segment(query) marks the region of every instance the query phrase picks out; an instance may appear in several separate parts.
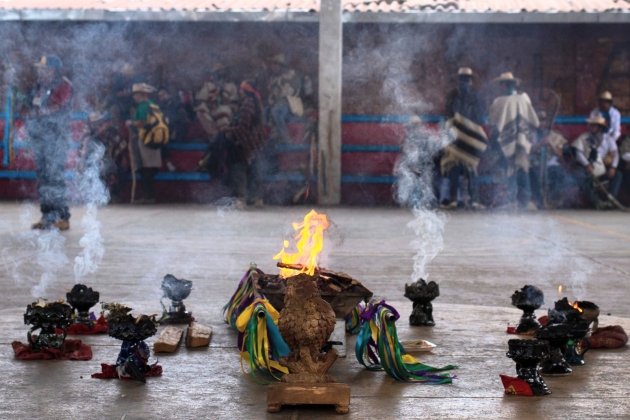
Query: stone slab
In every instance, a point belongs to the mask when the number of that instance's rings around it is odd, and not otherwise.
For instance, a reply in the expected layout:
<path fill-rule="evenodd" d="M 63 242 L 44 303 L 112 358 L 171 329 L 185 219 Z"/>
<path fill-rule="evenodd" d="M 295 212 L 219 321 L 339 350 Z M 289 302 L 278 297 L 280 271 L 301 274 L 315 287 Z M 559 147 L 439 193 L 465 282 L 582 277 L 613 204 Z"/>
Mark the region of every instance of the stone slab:
<path fill-rule="evenodd" d="M 172 326 L 169 325 L 163 328 L 153 346 L 154 353 L 173 353 L 178 347 L 182 337 L 183 329 Z"/>
<path fill-rule="evenodd" d="M 306 384 L 272 383 L 268 386 L 267 395 L 267 410 L 271 413 L 278 413 L 283 405 L 334 405 L 337 414 L 347 414 L 349 409 L 351 392 L 350 394 L 350 388 L 347 384 L 335 383 L 313 384 L 312 385 Z"/>

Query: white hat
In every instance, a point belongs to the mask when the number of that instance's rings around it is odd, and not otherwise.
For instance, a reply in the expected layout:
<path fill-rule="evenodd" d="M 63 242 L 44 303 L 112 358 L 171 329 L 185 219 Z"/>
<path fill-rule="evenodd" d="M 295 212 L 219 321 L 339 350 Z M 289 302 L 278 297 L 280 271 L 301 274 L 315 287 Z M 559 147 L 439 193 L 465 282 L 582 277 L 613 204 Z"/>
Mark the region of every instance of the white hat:
<path fill-rule="evenodd" d="M 499 82 L 506 82 L 511 81 L 517 83 L 517 84 L 521 82 L 521 80 L 517 78 L 515 78 L 511 72 L 503 72 L 505 73 L 501 73 L 501 74 L 498 78 L 494 79 L 494 81 Z"/>
<path fill-rule="evenodd" d="M 472 76 L 473 74 L 473 72 L 471 68 L 467 67 L 462 67 L 458 69 L 458 76 Z"/>
<path fill-rule="evenodd" d="M 604 127 L 607 127 L 608 125 L 606 119 L 599 115 L 594 116 L 594 117 L 586 119 L 587 124 L 591 124 L 600 125 Z"/>
<path fill-rule="evenodd" d="M 132 93 L 154 93 L 156 90 L 156 88 L 146 83 L 134 83 L 132 86 Z"/>
<path fill-rule="evenodd" d="M 600 94 L 598 98 L 601 100 L 611 101 L 613 100 L 613 96 L 612 95 L 609 91 L 605 91 L 601 93 Z"/>

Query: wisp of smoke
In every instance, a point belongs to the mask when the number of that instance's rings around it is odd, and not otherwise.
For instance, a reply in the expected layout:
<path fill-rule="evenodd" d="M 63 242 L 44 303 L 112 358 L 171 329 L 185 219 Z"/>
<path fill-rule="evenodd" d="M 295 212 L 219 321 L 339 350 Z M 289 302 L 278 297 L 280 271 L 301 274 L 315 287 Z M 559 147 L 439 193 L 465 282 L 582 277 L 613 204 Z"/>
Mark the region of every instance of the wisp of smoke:
<path fill-rule="evenodd" d="M 104 242 L 100 232 L 101 223 L 97 220 L 97 206 L 106 204 L 109 200 L 109 193 L 101 177 L 101 164 L 106 149 L 100 142 L 92 141 L 88 145 L 84 164 L 78 180 L 78 192 L 86 204 L 87 210 L 81 221 L 81 227 L 85 233 L 78 244 L 83 248 L 79 255 L 75 257 L 74 268 L 75 282 L 79 283 L 88 274 L 96 273 L 104 255 Z"/>
<path fill-rule="evenodd" d="M 397 162 L 393 173 L 397 178 L 395 185 L 395 197 L 398 202 L 411 208 L 415 218 L 407 226 L 413 230 L 416 237 L 410 244 L 417 252 L 414 258 L 413 272 L 411 277 L 412 281 L 428 278 L 427 265 L 443 248 L 443 240 L 444 226 L 447 220 L 446 215 L 430 209 L 435 200 L 433 185 L 434 158 L 437 154 L 448 142 L 448 137 L 443 130 L 431 131 L 424 127 L 412 127 L 406 139 L 401 156 Z"/>
<path fill-rule="evenodd" d="M 38 297 L 44 296 L 47 288 L 57 278 L 57 274 L 60 269 L 69 262 L 66 255 L 65 246 L 66 238 L 60 234 L 59 230 L 55 229 L 41 232 L 36 231 L 37 239 L 37 263 L 43 270 L 41 275 L 39 284 L 31 288 L 31 292 L 33 296 Z"/>

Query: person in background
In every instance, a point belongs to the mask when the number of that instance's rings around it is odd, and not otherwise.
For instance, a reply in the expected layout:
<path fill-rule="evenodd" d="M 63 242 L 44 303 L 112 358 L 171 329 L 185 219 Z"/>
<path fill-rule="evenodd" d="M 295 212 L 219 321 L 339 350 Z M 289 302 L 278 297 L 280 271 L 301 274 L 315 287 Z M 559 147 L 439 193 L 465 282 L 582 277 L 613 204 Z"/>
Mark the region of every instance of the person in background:
<path fill-rule="evenodd" d="M 120 127 L 121 121 L 126 121 L 132 117 L 131 112 L 135 104 L 132 97 L 132 85 L 141 81 L 142 77 L 138 74 L 131 63 L 125 62 L 120 69 L 114 76 L 113 84 L 110 97 L 107 105 L 114 127 Z"/>
<path fill-rule="evenodd" d="M 616 142 L 621 134 L 621 118 L 619 110 L 614 107 L 612 94 L 608 91 L 603 91 L 598 98 L 598 106 L 594 109 L 592 111 L 589 116 L 591 118 L 598 115 L 603 117 L 607 122 L 607 126 L 604 135 L 604 142 Z"/>
<path fill-rule="evenodd" d="M 219 103 L 219 99 L 220 91 L 217 85 L 211 82 L 205 82 L 203 86 L 196 96 L 200 104 L 194 109 L 203 129 L 207 136 L 208 141 L 214 138 L 221 128 L 229 126 L 232 120 L 233 113 L 230 107 Z"/>
<path fill-rule="evenodd" d="M 622 183 L 623 189 L 626 193 L 630 192 L 630 134 L 625 134 L 620 137 L 619 143 L 619 147 L 620 163 L 618 169 L 622 175 Z M 621 194 L 622 189 L 620 189 Z"/>
<path fill-rule="evenodd" d="M 268 99 L 269 107 L 269 117 L 273 127 L 272 137 L 276 138 L 278 143 L 289 143 L 290 139 L 287 127 L 287 122 L 291 116 L 302 117 L 303 113 L 303 106 L 300 94 L 301 94 L 302 82 L 301 78 L 295 70 L 289 68 L 283 54 L 278 54 L 269 60 L 270 73 L 269 77 L 268 86 L 269 95 Z"/>
<path fill-rule="evenodd" d="M 606 174 L 609 181 L 608 190 L 614 197 L 618 196 L 622 181 L 622 174 L 617 171 L 619 163 L 619 153 L 617 144 L 617 140 L 620 136 L 621 132 L 620 123 L 621 118 L 620 113 L 613 105 L 613 98 L 610 92 L 606 91 L 599 95 L 598 107 L 591 112 L 590 117 L 601 116 L 606 120 L 607 125 L 603 134 L 601 144 L 598 148 L 598 152 L 603 161 L 606 168 Z"/>
<path fill-rule="evenodd" d="M 558 206 L 561 192 L 570 181 L 570 177 L 563 167 L 565 159 L 565 149 L 568 145 L 568 141 L 558 132 L 550 129 L 547 113 L 539 110 L 538 115 L 540 125 L 534 137 L 530 157 L 531 168 L 529 172 L 532 200 L 538 208 L 554 208 Z"/>
<path fill-rule="evenodd" d="M 47 229 L 56 228 L 60 230 L 67 230 L 70 226 L 70 214 L 66 198 L 65 166 L 71 143 L 71 104 L 73 93 L 71 82 L 62 75 L 62 62 L 60 58 L 54 55 L 45 55 L 34 66 L 37 70 L 37 84 L 26 101 L 22 114 L 25 122 L 29 145 L 33 152 L 37 181 L 37 187 L 40 199 L 41 220 L 31 226 L 35 229 Z"/>
<path fill-rule="evenodd" d="M 458 207 L 457 195 L 459 189 L 463 197 L 465 190 L 462 184 L 466 178 L 470 197 L 469 205 L 472 209 L 481 210 L 486 208 L 480 203 L 479 188 L 477 177 L 477 169 L 482 153 L 487 149 L 487 137 L 482 127 L 485 108 L 483 101 L 478 92 L 472 87 L 473 71 L 467 67 L 463 67 L 458 70 L 458 86 L 448 95 L 446 110 L 447 125 L 453 141 L 446 146 L 440 162 L 441 173 L 449 178 L 450 184 L 450 202 L 443 202 L 441 207 L 449 209 Z"/>
<path fill-rule="evenodd" d="M 267 137 L 264 125 L 264 116 L 262 102 L 260 94 L 255 88 L 252 81 L 243 81 L 240 86 L 239 91 L 240 102 L 237 116 L 230 126 L 222 129 L 225 133 L 229 145 L 228 160 L 228 167 L 235 196 L 245 205 L 250 201 L 254 203 L 256 207 L 264 206 L 263 195 L 263 170 L 261 160 L 259 156 L 267 141 Z M 248 188 L 253 195 L 252 200 L 247 200 Z"/>
<path fill-rule="evenodd" d="M 90 160 L 90 155 L 95 152 L 96 144 L 102 145 L 105 148 L 100 165 L 99 171 L 110 193 L 111 198 L 110 202 L 115 203 L 121 202 L 121 196 L 122 182 L 128 173 L 129 167 L 127 148 L 127 144 L 121 137 L 118 130 L 114 125 L 110 117 L 104 113 L 98 112 L 94 112 L 89 115 L 88 122 L 80 143 L 79 156 L 79 164 L 77 170 L 80 173 L 84 172 Z"/>
<path fill-rule="evenodd" d="M 144 144 L 143 140 L 146 134 L 145 126 L 148 119 L 149 107 L 154 104 L 150 99 L 150 95 L 156 91 L 154 87 L 144 83 L 137 83 L 132 86 L 132 96 L 136 106 L 136 110 L 132 120 L 127 122 L 127 125 L 133 128 L 133 138 L 131 147 L 134 147 L 134 155 L 136 167 L 140 168 L 140 172 L 142 181 L 142 199 L 137 203 L 142 204 L 153 204 L 156 202 L 155 195 L 154 178 L 162 167 L 161 150 L 151 148 Z"/>
<path fill-rule="evenodd" d="M 162 111 L 164 115 L 168 120 L 169 134 L 169 142 L 184 142 L 189 122 L 188 114 L 185 105 L 172 96 L 166 87 L 160 87 L 158 90 L 158 99 L 157 104 Z M 175 165 L 169 160 L 168 151 L 165 146 L 161 150 L 162 158 L 165 162 L 167 169 L 171 172 L 177 171 Z"/>
<path fill-rule="evenodd" d="M 505 167 L 507 171 L 509 206 L 514 208 L 517 204 L 522 208 L 532 211 L 538 210 L 536 206 L 531 200 L 531 194 L 529 174 L 530 166 L 529 155 L 535 133 L 535 129 L 539 127 L 539 121 L 530 99 L 526 93 L 517 91 L 520 80 L 514 77 L 512 73 L 506 72 L 494 81 L 499 82 L 502 92 L 494 101 L 489 111 L 488 124 L 491 128 L 491 139 L 497 142 L 502 152 Z"/>
<path fill-rule="evenodd" d="M 606 177 L 606 169 L 602 157 L 598 151 L 603 141 L 604 134 L 608 126 L 607 121 L 599 115 L 587 119 L 588 131 L 579 136 L 571 145 L 573 149 L 576 161 L 580 169 L 575 173 L 575 177 L 582 189 L 587 195 L 592 204 L 599 209 L 600 204 L 593 188 L 592 181 L 593 177 L 599 179 Z"/>

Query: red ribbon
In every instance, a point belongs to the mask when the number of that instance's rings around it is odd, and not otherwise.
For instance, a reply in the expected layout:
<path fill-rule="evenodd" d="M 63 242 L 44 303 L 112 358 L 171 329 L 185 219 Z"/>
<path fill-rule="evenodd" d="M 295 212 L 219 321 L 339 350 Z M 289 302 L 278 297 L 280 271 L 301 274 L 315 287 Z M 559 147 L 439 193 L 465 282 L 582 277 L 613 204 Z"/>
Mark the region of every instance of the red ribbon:
<path fill-rule="evenodd" d="M 259 92 L 253 88 L 250 84 L 245 81 L 243 81 L 240 86 L 240 88 L 246 91 L 253 93 L 257 98 L 257 99 L 261 100 L 261 96 Z"/>

